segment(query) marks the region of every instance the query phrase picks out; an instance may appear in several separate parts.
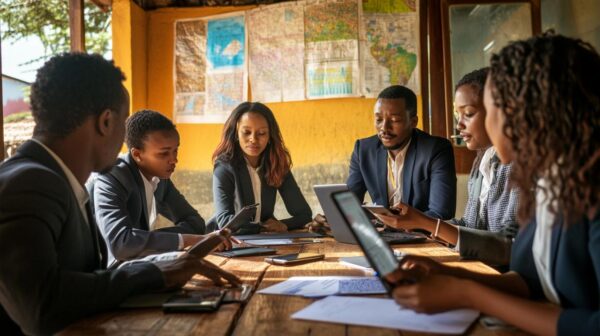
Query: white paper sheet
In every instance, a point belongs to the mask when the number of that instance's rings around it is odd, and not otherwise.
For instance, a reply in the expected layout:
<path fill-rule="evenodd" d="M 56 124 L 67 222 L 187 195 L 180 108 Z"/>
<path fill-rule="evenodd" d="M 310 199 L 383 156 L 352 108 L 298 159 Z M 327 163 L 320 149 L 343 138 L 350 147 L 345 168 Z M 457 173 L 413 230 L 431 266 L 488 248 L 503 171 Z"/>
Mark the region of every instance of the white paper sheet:
<path fill-rule="evenodd" d="M 259 246 L 280 245 L 294 245 L 298 243 L 294 243 L 292 239 L 255 239 L 253 240 L 245 240 L 244 243 L 251 245 Z"/>
<path fill-rule="evenodd" d="M 330 296 L 316 302 L 292 315 L 291 318 L 316 321 L 387 328 L 432 333 L 455 334 L 462 334 L 476 320 L 479 315 L 477 311 L 464 309 L 429 315 L 417 313 L 411 310 L 402 308 L 391 299 L 352 297 Z"/>
<path fill-rule="evenodd" d="M 320 297 L 339 294 L 341 295 L 356 294 L 383 294 L 387 292 L 377 277 L 333 276 L 320 276 L 318 277 L 292 277 L 287 280 L 259 291 L 257 293 L 266 294 L 293 295 L 308 297 Z"/>

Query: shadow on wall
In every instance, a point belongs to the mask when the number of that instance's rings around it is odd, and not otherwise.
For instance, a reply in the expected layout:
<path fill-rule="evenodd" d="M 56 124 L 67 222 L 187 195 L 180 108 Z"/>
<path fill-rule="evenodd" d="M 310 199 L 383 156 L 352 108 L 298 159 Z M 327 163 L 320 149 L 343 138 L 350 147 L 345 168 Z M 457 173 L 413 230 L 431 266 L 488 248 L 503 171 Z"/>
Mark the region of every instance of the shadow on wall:
<path fill-rule="evenodd" d="M 293 168 L 293 174 L 302 192 L 313 212 L 313 216 L 317 213 L 323 213 L 313 189 L 313 185 L 320 184 L 336 184 L 345 183 L 348 175 L 348 163 L 343 164 L 331 164 L 327 165 L 323 164 Z M 212 190 L 212 171 L 201 171 L 177 170 L 171 178 L 178 189 L 186 198 L 191 205 L 199 211 L 202 217 L 206 220 L 212 216 L 214 212 Z M 278 218 L 287 218 L 288 214 L 282 201 L 278 199 L 275 209 L 275 216 Z"/>

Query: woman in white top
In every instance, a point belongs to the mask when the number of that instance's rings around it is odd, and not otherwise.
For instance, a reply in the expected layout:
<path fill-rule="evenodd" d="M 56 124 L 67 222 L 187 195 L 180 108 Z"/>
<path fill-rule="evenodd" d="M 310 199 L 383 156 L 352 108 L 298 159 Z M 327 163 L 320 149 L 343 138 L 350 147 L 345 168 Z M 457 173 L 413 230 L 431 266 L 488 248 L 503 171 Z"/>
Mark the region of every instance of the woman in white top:
<path fill-rule="evenodd" d="M 557 35 L 545 34 L 526 40 L 512 43 L 491 58 L 491 71 L 486 84 L 484 98 L 487 113 L 485 126 L 502 163 L 512 162 L 512 179 L 521 192 L 518 213 L 522 228 L 514 243 L 510 272 L 499 275 L 486 275 L 444 265 L 424 257 L 406 257 L 397 270 L 387 278 L 396 285 L 393 294 L 396 301 L 406 307 L 430 313 L 460 308 L 471 308 L 501 319 L 530 333 L 546 335 L 600 335 L 600 150 L 600 55 L 587 43 Z M 407 279 L 413 280 L 413 284 L 405 284 Z"/>

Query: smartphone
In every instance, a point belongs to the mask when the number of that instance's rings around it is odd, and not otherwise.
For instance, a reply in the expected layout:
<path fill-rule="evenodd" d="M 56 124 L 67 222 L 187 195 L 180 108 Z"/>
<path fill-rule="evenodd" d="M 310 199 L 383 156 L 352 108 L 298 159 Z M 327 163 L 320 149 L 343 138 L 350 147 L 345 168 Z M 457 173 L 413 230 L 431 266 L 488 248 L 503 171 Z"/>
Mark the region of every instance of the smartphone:
<path fill-rule="evenodd" d="M 225 290 L 221 288 L 209 288 L 205 289 L 184 292 L 173 295 L 162 305 L 164 312 L 206 312 L 214 311 L 218 309 L 225 295 Z"/>
<path fill-rule="evenodd" d="M 272 254 L 276 254 L 277 250 L 272 248 L 260 247 L 236 247 L 229 250 L 220 252 L 216 252 L 213 254 L 229 258 L 247 256 L 265 255 Z"/>
<path fill-rule="evenodd" d="M 389 216 L 394 216 L 399 214 L 399 212 L 395 209 L 388 208 L 378 205 L 362 205 L 363 208 L 369 211 L 373 214 L 379 214 Z"/>
<path fill-rule="evenodd" d="M 255 203 L 255 204 L 244 206 L 241 210 L 237 212 L 231 220 L 222 227 L 229 229 L 233 233 L 237 231 L 245 224 L 251 222 L 254 218 L 256 214 L 256 209 L 261 203 Z"/>
<path fill-rule="evenodd" d="M 324 259 L 324 254 L 308 253 L 294 253 L 296 254 L 277 255 L 279 256 L 268 257 L 264 259 L 266 262 L 277 265 L 288 265 Z"/>
<path fill-rule="evenodd" d="M 237 287 L 226 288 L 226 293 L 223 299 L 222 303 L 246 302 L 250 296 L 253 290 L 253 286 L 248 284 L 243 284 Z"/>

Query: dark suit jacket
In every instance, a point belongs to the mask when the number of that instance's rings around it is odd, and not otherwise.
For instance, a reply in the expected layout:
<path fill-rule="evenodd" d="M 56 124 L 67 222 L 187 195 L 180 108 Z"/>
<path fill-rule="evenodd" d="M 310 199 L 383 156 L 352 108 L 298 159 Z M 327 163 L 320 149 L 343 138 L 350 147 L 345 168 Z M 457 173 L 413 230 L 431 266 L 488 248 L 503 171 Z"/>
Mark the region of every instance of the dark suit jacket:
<path fill-rule="evenodd" d="M 559 297 L 563 310 L 559 318 L 557 329 L 558 335 L 600 335 L 600 212 L 593 221 L 585 220 L 566 227 L 559 221 L 553 230 L 551 242 L 551 270 L 554 287 Z M 533 259 L 532 247 L 536 225 L 535 220 L 520 231 L 513 245 L 511 269 L 520 274 L 526 282 L 530 291 L 532 298 L 537 299 L 545 298 Z"/>
<path fill-rule="evenodd" d="M 406 155 L 403 171 L 403 187 L 402 202 L 419 210 L 431 217 L 445 219 L 453 218 L 456 206 L 456 177 L 453 152 L 450 142 L 446 139 L 429 135 L 415 128 Z M 367 190 L 373 202 L 381 206 L 389 207 L 387 188 L 387 151 L 376 135 L 368 138 L 357 140 L 351 158 L 349 176 L 346 183 L 349 189 L 355 193 L 362 203 L 364 196 Z"/>
<path fill-rule="evenodd" d="M 261 175 L 261 200 L 255 200 L 250 176 L 245 161 L 237 163 L 216 162 L 213 174 L 213 194 L 215 206 L 215 214 L 209 222 L 209 229 L 223 226 L 244 206 L 256 203 L 261 203 L 261 222 L 273 217 L 277 191 L 279 193 L 291 218 L 280 220 L 291 229 L 300 228 L 312 220 L 312 212 L 290 171 L 280 187 L 275 188 L 268 185 Z M 256 225 L 243 225 L 244 232 L 249 233 L 260 228 Z"/>
<path fill-rule="evenodd" d="M 98 233 L 93 217 L 89 215 L 90 225 L 85 222 L 72 189 L 62 169 L 44 148 L 32 141 L 28 141 L 18 149 L 16 155 L 0 165 L 0 305 L 0 321 L 14 321 L 26 334 L 50 334 L 58 331 L 79 318 L 116 306 L 129 295 L 159 288 L 165 285 L 158 267 L 146 262 L 112 271 L 105 270 L 102 260 L 106 260 L 106 248 Z M 1 325 L 0 330 L 6 330 L 11 326 Z"/>
<path fill-rule="evenodd" d="M 175 223 L 174 227 L 160 229 L 153 231 L 149 231 L 148 216 L 144 184 L 138 168 L 130 154 L 126 154 L 120 157 L 117 162 L 108 173 L 97 176 L 89 181 L 87 185 L 93 202 L 97 223 L 109 247 L 110 257 L 109 264 L 115 259 L 120 261 L 138 258 L 146 255 L 177 250 L 179 245 L 179 233 L 196 234 L 203 234 L 205 230 L 205 223 L 198 213 L 186 200 L 169 179 L 161 180 L 154 194 L 157 207 L 157 212 Z"/>

